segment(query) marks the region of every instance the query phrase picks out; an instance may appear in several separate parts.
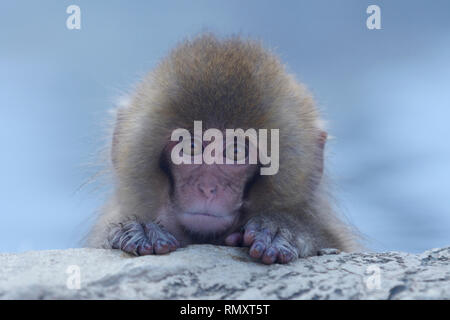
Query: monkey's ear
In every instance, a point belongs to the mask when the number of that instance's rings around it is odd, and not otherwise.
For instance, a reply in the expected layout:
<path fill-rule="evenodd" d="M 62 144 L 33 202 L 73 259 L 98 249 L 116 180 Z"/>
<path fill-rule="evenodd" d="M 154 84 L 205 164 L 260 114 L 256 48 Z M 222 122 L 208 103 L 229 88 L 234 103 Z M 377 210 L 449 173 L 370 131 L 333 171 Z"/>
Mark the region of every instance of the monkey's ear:
<path fill-rule="evenodd" d="M 323 131 L 320 131 L 317 143 L 319 148 L 318 149 L 318 153 L 316 161 L 317 161 L 318 169 L 319 179 L 322 177 L 324 164 L 324 152 L 325 144 L 327 140 L 328 136 L 327 132 Z"/>
<path fill-rule="evenodd" d="M 324 148 L 324 146 L 328 137 L 328 133 L 324 131 L 320 131 L 319 136 L 319 146 L 321 149 L 322 151 Z"/>

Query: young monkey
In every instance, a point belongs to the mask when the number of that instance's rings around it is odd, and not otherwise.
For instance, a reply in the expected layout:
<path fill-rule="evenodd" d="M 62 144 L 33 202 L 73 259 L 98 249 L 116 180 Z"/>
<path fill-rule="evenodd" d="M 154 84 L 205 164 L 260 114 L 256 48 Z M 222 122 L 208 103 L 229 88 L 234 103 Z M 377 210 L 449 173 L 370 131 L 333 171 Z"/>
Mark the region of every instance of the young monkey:
<path fill-rule="evenodd" d="M 104 207 L 88 238 L 87 246 L 119 249 L 135 255 L 164 254 L 193 243 L 209 243 L 223 245 L 249 247 L 249 255 L 267 264 L 286 263 L 298 258 L 317 254 L 327 247 L 349 252 L 358 247 L 351 228 L 338 219 L 329 202 L 322 177 L 324 147 L 327 135 L 320 126 L 321 121 L 311 96 L 304 87 L 288 74 L 276 56 L 262 47 L 260 43 L 235 37 L 221 39 L 207 33 L 180 44 L 137 87 L 128 106 L 118 109 L 112 142 L 111 154 L 115 183 L 114 195 Z M 225 134 L 225 129 L 279 129 L 279 168 L 276 174 L 260 175 L 261 163 L 226 163 L 174 164 L 171 154 L 177 142 L 170 140 L 174 129 L 184 128 L 193 134 L 194 121 L 202 121 L 203 132 L 214 127 Z M 192 148 L 207 148 L 208 142 L 199 142 L 192 139 Z"/>

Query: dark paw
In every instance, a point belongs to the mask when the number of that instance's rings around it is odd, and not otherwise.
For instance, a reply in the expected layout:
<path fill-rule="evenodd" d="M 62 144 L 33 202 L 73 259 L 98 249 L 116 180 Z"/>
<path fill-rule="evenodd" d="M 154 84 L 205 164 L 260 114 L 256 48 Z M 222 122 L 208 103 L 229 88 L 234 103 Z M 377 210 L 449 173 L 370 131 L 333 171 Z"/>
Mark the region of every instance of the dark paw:
<path fill-rule="evenodd" d="M 245 225 L 242 233 L 234 233 L 230 235 L 225 239 L 225 244 L 234 246 L 241 245 L 249 248 L 249 254 L 251 257 L 259 260 L 266 264 L 281 263 L 283 264 L 288 263 L 298 258 L 299 254 L 298 250 L 292 243 L 293 237 L 289 230 L 276 227 L 275 224 L 260 218 L 253 218 Z"/>
<path fill-rule="evenodd" d="M 176 250 L 179 246 L 179 242 L 166 230 L 162 227 L 154 223 L 142 224 L 131 220 L 130 222 L 122 223 L 115 226 L 111 229 L 109 241 L 113 249 L 120 249 L 125 252 L 138 256 L 142 255 L 163 254 Z"/>

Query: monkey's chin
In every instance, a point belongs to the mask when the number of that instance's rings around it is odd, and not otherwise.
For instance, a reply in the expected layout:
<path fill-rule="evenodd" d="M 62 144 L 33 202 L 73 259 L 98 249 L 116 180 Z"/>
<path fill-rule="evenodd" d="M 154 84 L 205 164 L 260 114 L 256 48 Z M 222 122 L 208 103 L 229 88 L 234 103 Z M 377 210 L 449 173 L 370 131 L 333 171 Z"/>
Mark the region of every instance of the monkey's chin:
<path fill-rule="evenodd" d="M 198 212 L 184 212 L 179 217 L 179 221 L 184 227 L 184 228 L 193 233 L 205 235 L 205 236 L 210 235 L 219 234 L 226 231 L 233 223 L 234 219 L 233 215 L 219 215 L 210 213 Z"/>

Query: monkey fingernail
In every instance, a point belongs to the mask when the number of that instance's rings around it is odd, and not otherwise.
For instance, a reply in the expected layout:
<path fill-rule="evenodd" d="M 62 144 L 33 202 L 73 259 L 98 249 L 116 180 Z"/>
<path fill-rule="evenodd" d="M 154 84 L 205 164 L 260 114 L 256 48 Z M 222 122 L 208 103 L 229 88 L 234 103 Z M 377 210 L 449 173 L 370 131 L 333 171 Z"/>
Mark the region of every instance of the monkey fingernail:
<path fill-rule="evenodd" d="M 234 237 L 231 235 L 229 236 L 225 239 L 225 244 L 228 246 L 234 246 L 235 244 Z"/>
<path fill-rule="evenodd" d="M 260 243 L 255 243 L 251 248 L 249 253 L 251 257 L 256 258 L 260 258 L 264 250 L 264 248 L 262 244 Z"/>
<path fill-rule="evenodd" d="M 156 242 L 155 251 L 155 253 L 160 254 L 168 253 L 170 250 L 169 244 L 165 241 L 164 240 L 160 240 Z"/>
<path fill-rule="evenodd" d="M 138 249 L 139 256 L 140 255 L 149 255 L 153 253 L 153 248 L 152 246 L 148 244 L 144 244 L 143 246 L 139 246 Z"/>
<path fill-rule="evenodd" d="M 234 234 L 230 234 L 225 240 L 225 244 L 229 246 L 239 246 L 242 241 L 242 234 L 240 233 L 232 233 Z"/>
<path fill-rule="evenodd" d="M 256 235 L 256 232 L 253 230 L 249 230 L 251 231 L 246 231 L 244 235 L 244 245 L 249 246 L 253 243 Z"/>
<path fill-rule="evenodd" d="M 135 249 L 136 247 L 137 246 L 133 243 L 126 243 L 122 245 L 122 248 L 126 251 L 130 251 Z"/>
<path fill-rule="evenodd" d="M 281 250 L 279 254 L 279 259 L 278 259 L 280 263 L 284 263 L 282 264 L 288 263 L 293 260 L 294 256 L 294 254 L 288 251 L 282 250 Z"/>
<path fill-rule="evenodd" d="M 277 257 L 277 250 L 273 248 L 269 248 L 264 254 L 262 261 L 266 264 L 270 264 L 274 263 Z"/>
<path fill-rule="evenodd" d="M 266 251 L 265 255 L 269 257 L 276 257 L 277 253 L 277 252 L 274 248 L 270 248 Z"/>

